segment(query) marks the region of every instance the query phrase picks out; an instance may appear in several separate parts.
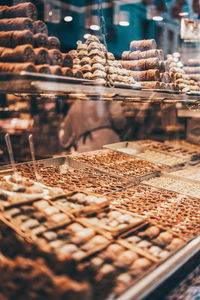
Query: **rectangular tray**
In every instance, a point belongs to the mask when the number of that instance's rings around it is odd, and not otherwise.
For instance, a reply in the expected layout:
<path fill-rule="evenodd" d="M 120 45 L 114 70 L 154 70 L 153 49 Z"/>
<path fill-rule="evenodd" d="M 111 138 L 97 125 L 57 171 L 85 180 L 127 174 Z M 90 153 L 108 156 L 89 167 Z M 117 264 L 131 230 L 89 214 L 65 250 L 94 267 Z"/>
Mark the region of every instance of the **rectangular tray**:
<path fill-rule="evenodd" d="M 159 175 L 161 177 L 167 180 L 168 179 L 173 179 L 178 181 L 186 186 L 189 184 L 187 183 L 193 184 L 199 186 L 199 192 L 200 190 L 200 181 L 191 179 L 185 178 L 181 176 L 174 175 L 170 173 L 161 172 Z M 167 186 L 169 187 L 162 187 L 162 186 L 160 187 L 166 190 L 172 191 L 186 195 L 191 197 L 200 199 L 200 193 L 199 195 L 195 193 L 185 192 L 184 190 L 180 190 L 173 187 Z M 145 184 L 152 186 L 158 187 L 158 186 L 153 184 L 153 183 L 146 181 Z"/>
<path fill-rule="evenodd" d="M 182 166 L 186 163 L 187 163 L 188 159 L 183 159 L 183 156 L 180 156 L 175 154 L 167 153 L 163 151 L 154 149 L 151 149 L 145 146 L 139 145 L 138 146 L 137 142 L 124 141 L 124 142 L 117 143 L 105 145 L 104 148 L 110 149 L 116 151 L 130 155 L 147 161 L 159 164 L 166 166 L 166 168 L 173 169 L 177 167 Z M 178 159 L 182 159 L 182 162 L 172 164 L 168 164 L 163 162 L 155 161 L 154 159 L 144 158 L 146 157 L 142 157 L 138 154 L 145 152 L 147 150 L 149 150 L 155 152 L 159 154 L 163 154 L 167 156 L 172 159 L 176 160 L 176 158 Z"/>
<path fill-rule="evenodd" d="M 91 166 L 89 162 L 80 162 L 82 163 L 89 167 L 91 167 L 94 169 L 104 173 L 110 174 L 110 175 L 119 177 L 124 179 L 129 180 L 134 183 L 132 185 L 138 184 L 139 183 L 143 180 L 147 180 L 148 179 L 157 176 L 159 173 L 160 175 L 161 170 L 156 171 L 143 175 L 139 176 L 135 175 L 129 175 L 112 172 L 111 170 L 107 170 L 105 166 L 105 168 L 100 166 L 99 167 L 92 165 Z M 106 150 L 105 148 L 101 150 L 97 150 L 86 153 L 81 153 L 80 155 L 94 154 L 99 154 L 104 150 Z M 72 157 L 75 161 L 79 154 L 69 156 Z M 144 159 L 137 157 L 134 158 L 137 160 L 143 160 L 144 162 Z M 154 164 L 158 165 L 163 166 L 162 164 L 154 163 Z M 121 153 L 121 152 L 111 149 L 107 149 L 108 150 L 112 150 Z M 166 170 L 168 169 L 166 166 Z M 152 163 L 154 162 L 149 162 Z"/>

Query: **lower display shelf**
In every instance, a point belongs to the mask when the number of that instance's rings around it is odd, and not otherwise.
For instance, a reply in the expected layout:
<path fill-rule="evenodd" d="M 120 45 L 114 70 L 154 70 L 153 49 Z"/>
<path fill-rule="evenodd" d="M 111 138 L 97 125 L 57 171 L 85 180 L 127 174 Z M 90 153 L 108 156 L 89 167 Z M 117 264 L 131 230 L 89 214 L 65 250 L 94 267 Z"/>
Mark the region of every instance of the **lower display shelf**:
<path fill-rule="evenodd" d="M 28 200 L 23 203 L 15 203 L 2 207 L 2 201 L 7 201 L 1 199 L 1 222 L 15 231 L 27 241 L 38 246 L 51 267 L 55 266 L 57 272 L 62 274 L 63 270 L 69 270 L 67 276 L 77 275 L 72 280 L 87 280 L 92 287 L 93 296 L 84 298 L 88 300 L 95 299 L 139 300 L 147 297 L 176 272 L 186 265 L 190 259 L 200 252 L 200 242 L 199 229 L 194 233 L 188 228 L 183 235 L 179 226 L 176 232 L 176 226 L 170 228 L 161 224 L 158 213 L 167 211 L 167 205 L 172 206 L 176 203 L 184 206 L 184 201 L 189 202 L 194 200 L 176 192 L 168 191 L 131 181 L 125 178 L 113 175 L 88 165 L 69 156 L 65 156 L 56 158 L 46 159 L 37 162 L 37 169 L 45 186 L 49 186 L 48 191 L 52 197 Z M 28 178 L 22 182 L 26 185 L 23 191 L 23 197 L 30 193 L 31 184 L 28 180 L 36 180 L 32 162 L 16 164 L 17 170 L 23 178 Z M 14 193 L 22 192 L 23 187 L 22 183 L 18 192 L 16 178 L 10 177 L 9 181 L 4 182 L 4 176 L 0 182 L 0 195 L 5 195 L 4 189 L 14 189 Z M 140 203 L 137 209 L 136 203 L 133 211 L 124 205 L 123 209 L 118 207 L 117 203 L 122 204 L 121 200 L 133 203 L 132 194 Z M 11 166 L 2 166 L 1 171 L 1 177 L 12 172 Z M 108 149 L 95 152 L 102 157 L 102 151 L 107 153 Z M 117 151 L 115 158 L 125 158 Z M 181 222 L 182 217 L 180 213 L 175 222 Z M 90 202 L 90 209 L 83 209 Z M 191 216 L 188 210 L 187 220 Z M 158 218 L 151 218 L 155 213 Z M 13 195 L 7 200 L 12 201 Z M 95 203 L 92 210 L 92 200 Z M 35 221 L 40 223 L 38 228 Z M 59 224 L 61 216 L 63 221 Z M 31 187 L 35 192 L 35 186 Z M 157 196 L 157 191 L 161 192 Z M 36 215 L 38 219 L 34 221 Z M 171 224 L 175 221 L 174 217 Z"/>

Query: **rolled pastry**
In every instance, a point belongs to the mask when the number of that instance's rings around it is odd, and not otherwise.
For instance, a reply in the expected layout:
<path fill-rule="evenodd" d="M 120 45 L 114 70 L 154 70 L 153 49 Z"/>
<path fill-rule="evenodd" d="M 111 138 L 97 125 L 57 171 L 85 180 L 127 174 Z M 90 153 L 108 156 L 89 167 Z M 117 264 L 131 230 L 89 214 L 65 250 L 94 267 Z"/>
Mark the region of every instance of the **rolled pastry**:
<path fill-rule="evenodd" d="M 34 35 L 34 47 L 37 48 L 43 47 L 48 48 L 48 38 L 46 34 L 38 33 Z"/>
<path fill-rule="evenodd" d="M 37 9 L 35 5 L 30 2 L 25 2 L 27 3 L 22 3 L 12 6 L 0 6 L 0 19 L 9 18 L 27 17 L 33 19 L 33 20 L 37 20 Z"/>
<path fill-rule="evenodd" d="M 150 49 L 155 49 L 157 48 L 156 41 L 153 39 L 147 39 L 149 40 L 144 40 L 132 41 L 130 45 L 130 50 L 133 51 L 138 50 L 143 51 L 152 50 Z"/>
<path fill-rule="evenodd" d="M 146 69 L 160 69 L 159 59 L 157 58 L 149 58 L 145 60 L 145 65 Z"/>
<path fill-rule="evenodd" d="M 146 70 L 145 60 L 134 60 L 132 61 L 120 61 L 120 62 L 123 67 L 124 68 L 130 70 L 136 71 L 137 70 L 139 71 Z"/>
<path fill-rule="evenodd" d="M 29 18 L 15 18 L 13 19 L 1 19 L 0 22 L 0 31 L 4 31 L 21 30 L 31 30 L 29 31 L 33 32 L 33 21 Z"/>
<path fill-rule="evenodd" d="M 141 86 L 147 87 L 155 89 L 159 89 L 160 87 L 160 82 L 156 81 L 147 81 L 145 82 L 140 82 Z"/>
<path fill-rule="evenodd" d="M 71 55 L 67 53 L 62 53 L 63 62 L 62 65 L 63 67 L 67 67 L 72 68 L 73 64 L 73 60 Z"/>
<path fill-rule="evenodd" d="M 14 31 L 0 32 L 0 46 L 4 47 L 13 48 L 17 46 L 18 45 L 26 44 L 30 44 L 33 45 L 33 36 L 32 32 L 28 30 L 23 30 L 25 31 Z"/>
<path fill-rule="evenodd" d="M 61 47 L 60 42 L 58 38 L 54 36 L 50 36 L 49 38 L 48 36 L 49 48 L 50 49 L 60 49 Z"/>
<path fill-rule="evenodd" d="M 62 76 L 62 68 L 59 66 L 50 66 L 50 71 L 52 75 L 57 75 Z"/>
<path fill-rule="evenodd" d="M 83 73 L 81 71 L 77 70 L 73 70 L 73 77 L 78 78 L 83 78 Z"/>
<path fill-rule="evenodd" d="M 32 72 L 36 72 L 36 69 L 33 63 L 0 63 L 0 72 L 5 72 L 18 73 L 22 71 Z"/>
<path fill-rule="evenodd" d="M 132 76 L 134 80 L 139 81 L 146 81 L 147 79 L 147 71 L 131 71 L 131 76 Z"/>
<path fill-rule="evenodd" d="M 186 72 L 184 73 L 191 74 L 196 74 L 200 73 L 200 67 L 185 67 L 182 69 Z"/>
<path fill-rule="evenodd" d="M 35 54 L 32 46 L 30 45 L 20 45 L 13 49 L 9 48 L 0 47 L 0 61 L 5 62 L 35 62 Z"/>
<path fill-rule="evenodd" d="M 73 73 L 71 68 L 67 67 L 63 67 L 62 70 L 63 77 L 64 76 L 73 77 Z"/>
<path fill-rule="evenodd" d="M 50 59 L 49 55 L 48 50 L 42 47 L 38 48 L 34 49 L 34 50 L 36 57 L 36 64 L 40 65 L 41 64 L 48 64 L 50 63 Z"/>
<path fill-rule="evenodd" d="M 122 54 L 122 55 L 121 59 L 124 60 L 129 60 L 130 59 L 129 56 L 131 52 L 129 51 L 124 51 Z"/>
<path fill-rule="evenodd" d="M 45 64 L 41 65 L 37 65 L 35 66 L 38 73 L 48 74 L 52 74 L 51 73 L 49 65 Z"/>
<path fill-rule="evenodd" d="M 147 73 L 147 81 L 159 81 L 160 79 L 160 73 L 158 69 L 150 69 L 152 70 L 148 70 Z"/>
<path fill-rule="evenodd" d="M 47 26 L 43 21 L 39 20 L 38 20 L 34 22 L 33 25 L 34 34 L 40 33 L 48 35 L 48 31 Z"/>
<path fill-rule="evenodd" d="M 52 49 L 48 50 L 48 51 L 50 59 L 51 66 L 52 65 L 58 65 L 62 66 L 63 61 L 62 52 L 61 54 L 60 50 L 56 49 Z"/>

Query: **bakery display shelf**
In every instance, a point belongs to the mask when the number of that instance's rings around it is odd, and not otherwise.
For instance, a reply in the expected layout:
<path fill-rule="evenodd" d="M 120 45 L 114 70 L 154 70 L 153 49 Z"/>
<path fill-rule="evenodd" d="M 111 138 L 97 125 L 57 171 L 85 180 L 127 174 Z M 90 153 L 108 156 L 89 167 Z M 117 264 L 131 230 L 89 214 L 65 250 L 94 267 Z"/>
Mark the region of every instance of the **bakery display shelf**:
<path fill-rule="evenodd" d="M 177 167 L 181 167 L 185 165 L 186 164 L 188 160 L 183 158 L 184 157 L 176 154 L 167 153 L 160 150 L 152 149 L 149 148 L 145 146 L 139 145 L 137 145 L 137 143 L 125 141 L 124 142 L 114 143 L 115 144 L 110 144 L 103 146 L 103 148 L 110 149 L 118 152 L 125 153 L 134 157 L 146 160 L 150 162 L 157 163 L 164 165 L 167 168 L 173 169 Z M 168 164 L 160 161 L 156 161 L 153 159 L 148 159 L 138 155 L 143 153 L 147 150 L 152 151 L 161 155 L 166 155 L 166 157 L 173 159 L 177 159 L 176 163 L 172 164 Z M 179 159 L 180 161 L 177 160 Z"/>
<path fill-rule="evenodd" d="M 151 292 L 155 290 L 165 281 L 189 261 L 195 254 L 199 253 L 200 245 L 200 236 L 198 236 L 177 252 L 141 279 L 137 283 L 132 286 L 120 296 L 116 300 L 139 300 L 143 299 L 148 296 Z"/>
<path fill-rule="evenodd" d="M 73 98 L 84 100 L 105 100 L 109 101 L 111 100 L 129 102 L 138 102 L 161 103 L 173 103 L 177 102 L 195 105 L 199 105 L 200 96 L 195 94 L 190 95 L 180 92 L 175 91 L 161 90 L 139 87 L 137 84 L 128 86 L 123 84 L 123 88 L 120 83 L 119 87 L 106 87 L 96 84 L 94 81 L 90 80 L 53 75 L 41 74 L 25 72 L 22 72 L 18 74 L 4 73 L 0 74 L 0 87 L 1 93 L 9 93 L 29 97 L 34 96 L 40 98 L 62 96 L 68 95 Z"/>

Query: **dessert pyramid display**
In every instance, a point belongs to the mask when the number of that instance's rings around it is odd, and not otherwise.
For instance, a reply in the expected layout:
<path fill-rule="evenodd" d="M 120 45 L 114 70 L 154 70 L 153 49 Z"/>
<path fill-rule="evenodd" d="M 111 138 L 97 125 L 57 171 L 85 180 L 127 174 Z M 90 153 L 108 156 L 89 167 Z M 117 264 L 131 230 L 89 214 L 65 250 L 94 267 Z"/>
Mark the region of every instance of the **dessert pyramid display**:
<path fill-rule="evenodd" d="M 115 86 L 118 84 L 134 84 L 135 82 L 131 75 L 130 71 L 123 68 L 119 61 L 115 60 L 115 58 L 113 54 L 107 51 L 105 46 L 101 43 L 98 37 L 91 34 L 87 39 L 85 43 L 78 41 L 77 50 L 73 50 L 68 53 L 73 57 L 73 68 L 82 72 L 85 79 L 95 80 L 95 82 L 99 84 Z"/>
<path fill-rule="evenodd" d="M 173 80 L 179 91 L 186 92 L 196 92 L 200 90 L 190 74 L 186 74 L 189 73 L 187 72 L 194 71 L 187 67 L 183 68 L 183 64 L 180 59 L 180 54 L 178 53 L 175 53 L 167 55 L 167 62 L 169 66 L 169 71 Z"/>
<path fill-rule="evenodd" d="M 167 71 L 168 69 L 166 64 L 164 61 L 164 57 L 163 50 L 157 49 L 157 45 L 155 39 L 150 39 L 148 40 L 132 41 L 130 44 L 130 51 L 124 51 L 122 54 L 122 58 L 121 62 L 122 66 L 128 70 L 131 70 L 132 77 L 137 81 L 140 82 L 141 86 L 159 89 L 175 89 L 170 75 Z"/>
<path fill-rule="evenodd" d="M 59 39 L 54 36 L 48 36 L 48 29 L 46 25 L 43 21 L 37 19 L 37 9 L 35 5 L 30 2 L 22 3 L 12 6 L 0 6 L 0 72 L 13 72 L 18 73 L 21 71 L 35 72 L 48 74 L 69 76 L 82 78 L 82 74 L 78 72 L 71 70 L 73 66 L 72 58 L 69 54 L 60 52 L 61 47 Z"/>

